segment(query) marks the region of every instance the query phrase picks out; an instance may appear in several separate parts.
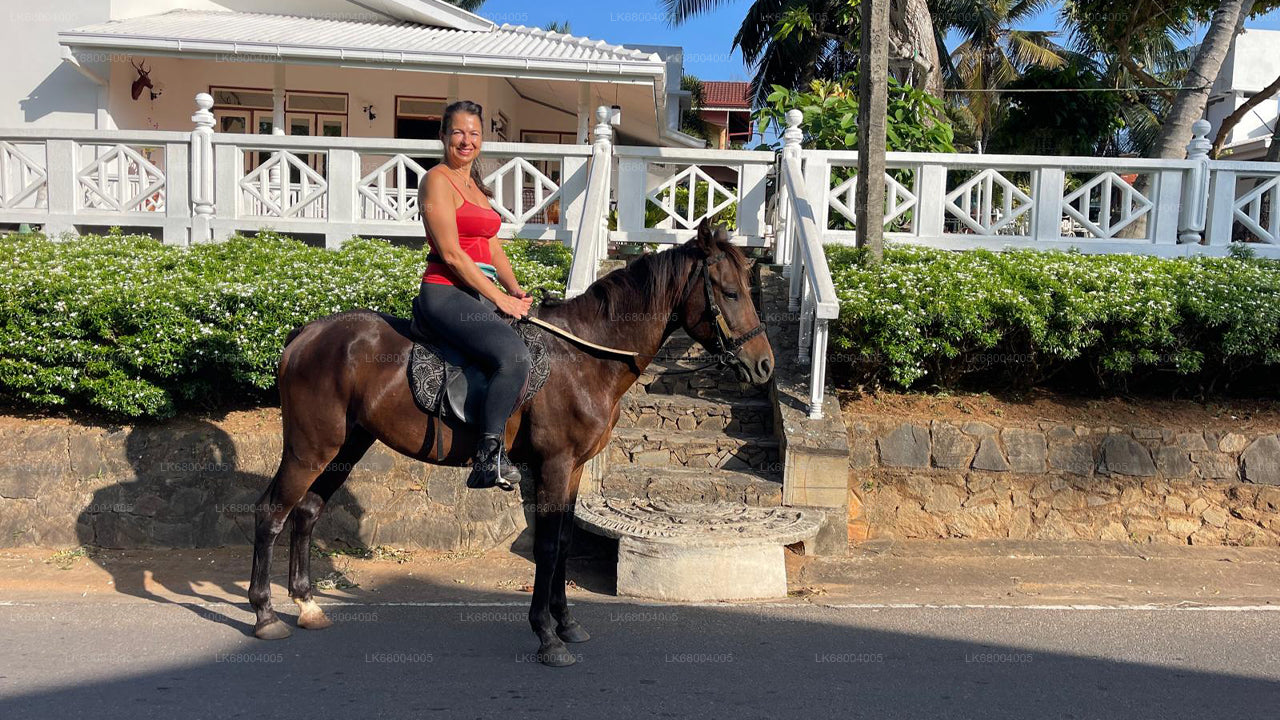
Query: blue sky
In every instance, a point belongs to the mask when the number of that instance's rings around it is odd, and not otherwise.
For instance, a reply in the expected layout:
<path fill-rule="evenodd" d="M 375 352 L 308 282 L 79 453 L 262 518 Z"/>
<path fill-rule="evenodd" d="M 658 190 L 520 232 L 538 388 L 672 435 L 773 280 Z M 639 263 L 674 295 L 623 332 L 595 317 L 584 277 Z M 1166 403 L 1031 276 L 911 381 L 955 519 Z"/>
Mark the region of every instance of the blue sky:
<path fill-rule="evenodd" d="M 731 0 L 712 12 L 672 28 L 659 0 L 627 0 L 623 2 L 568 0 L 544 0 L 534 3 L 527 0 L 488 0 L 478 13 L 499 23 L 506 22 L 540 27 L 551 21 L 569 21 L 573 34 L 618 44 L 653 44 L 682 46 L 685 51 L 685 71 L 706 80 L 748 80 L 750 75 L 739 54 L 731 51 L 732 40 L 751 0 Z M 1055 7 L 1043 12 L 1026 24 L 1025 29 L 1057 29 L 1057 11 Z M 1249 22 L 1246 26 L 1266 29 L 1280 29 L 1280 11 L 1276 11 Z M 1201 28 L 1189 42 L 1198 42 L 1203 32 Z"/>

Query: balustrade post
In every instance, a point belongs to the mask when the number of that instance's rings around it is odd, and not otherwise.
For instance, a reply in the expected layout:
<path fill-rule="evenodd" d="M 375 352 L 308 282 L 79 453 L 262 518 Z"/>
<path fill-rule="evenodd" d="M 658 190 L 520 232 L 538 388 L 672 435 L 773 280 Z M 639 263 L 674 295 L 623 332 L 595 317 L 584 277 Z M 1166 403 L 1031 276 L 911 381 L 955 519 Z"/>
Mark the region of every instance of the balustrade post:
<path fill-rule="evenodd" d="M 779 192 L 778 215 L 779 228 L 775 233 L 775 262 L 782 265 L 784 277 L 791 278 L 794 273 L 793 265 L 796 254 L 794 221 L 789 202 L 790 198 L 781 169 L 783 164 L 779 162 L 776 191 Z M 783 145 L 780 151 L 780 161 L 792 157 L 801 160 L 803 132 L 800 127 L 804 116 L 800 110 L 792 109 L 785 114 L 786 129 L 782 133 Z"/>
<path fill-rule="evenodd" d="M 80 193 L 78 178 L 79 165 L 77 154 L 78 144 L 72 140 L 51 140 L 46 142 L 47 202 L 48 221 L 44 228 L 45 235 L 54 239 L 63 234 L 78 235 L 78 231 L 74 223 L 74 217 L 79 205 L 77 198 Z"/>
<path fill-rule="evenodd" d="M 1210 170 L 1208 152 L 1213 146 L 1207 135 L 1211 127 L 1209 122 L 1202 119 L 1193 123 L 1193 136 L 1187 147 L 1188 159 L 1196 164 L 1186 172 L 1183 180 L 1181 208 L 1179 227 L 1178 242 L 1183 243 L 1199 244 L 1206 228 L 1210 186 Z"/>
<path fill-rule="evenodd" d="M 359 220 L 358 216 L 357 190 L 360 161 L 358 153 L 351 149 L 331 148 L 328 153 L 326 168 L 328 188 L 328 221 L 326 225 L 325 244 L 328 249 L 339 249 L 352 233 L 352 229 Z"/>
<path fill-rule="evenodd" d="M 221 241 L 231 236 L 237 230 L 229 221 L 239 219 L 243 193 L 239 182 L 244 178 L 245 156 L 242 148 L 234 144 L 218 144 L 215 149 L 215 197 L 216 207 L 220 208 L 213 239 Z"/>
<path fill-rule="evenodd" d="M 918 186 L 915 229 L 917 237 L 931 241 L 936 241 L 942 237 L 945 231 L 946 201 L 946 187 L 947 167 L 936 164 L 925 164 L 921 166 Z"/>
<path fill-rule="evenodd" d="M 593 130 L 593 161 L 603 162 L 605 166 L 600 175 L 604 183 L 603 200 L 599 208 L 591 208 L 600 211 L 597 220 L 600 226 L 597 241 L 592 249 L 593 282 L 598 273 L 600 265 L 607 255 L 608 247 L 608 212 L 612 171 L 613 137 L 613 127 L 609 122 L 610 108 L 601 104 L 596 111 L 597 123 Z"/>
<path fill-rule="evenodd" d="M 1041 167 L 1035 174 L 1032 239 L 1036 241 L 1059 241 L 1062 237 L 1063 200 L 1065 185 L 1065 171 L 1060 167 Z"/>
<path fill-rule="evenodd" d="M 198 108 L 191 118 L 196 125 L 191 135 L 190 156 L 190 189 L 192 208 L 191 226 L 188 237 L 188 245 L 212 240 L 213 234 L 211 222 L 216 212 L 214 197 L 215 167 L 212 140 L 215 118 L 211 111 L 213 99 L 209 93 L 199 93 L 194 97 Z"/>

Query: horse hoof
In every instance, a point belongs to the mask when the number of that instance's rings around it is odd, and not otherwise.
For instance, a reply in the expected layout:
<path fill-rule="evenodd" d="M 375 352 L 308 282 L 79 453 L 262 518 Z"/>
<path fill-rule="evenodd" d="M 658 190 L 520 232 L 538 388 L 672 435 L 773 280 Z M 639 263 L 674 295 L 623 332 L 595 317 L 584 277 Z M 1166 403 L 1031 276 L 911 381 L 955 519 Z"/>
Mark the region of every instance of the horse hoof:
<path fill-rule="evenodd" d="M 538 660 L 543 664 L 552 667 L 564 667 L 572 665 L 576 662 L 575 656 L 560 642 L 555 642 L 542 645 L 538 653 Z"/>
<path fill-rule="evenodd" d="M 277 618 L 268 622 L 257 625 L 254 632 L 255 637 L 265 640 L 274 640 L 285 639 L 291 635 L 291 631 L 287 625 Z"/>
<path fill-rule="evenodd" d="M 556 632 L 559 638 L 565 642 L 572 643 L 580 643 L 588 641 L 591 637 L 587 631 L 576 621 L 573 621 L 568 624 L 557 627 Z"/>
<path fill-rule="evenodd" d="M 333 622 L 329 620 L 321 608 L 312 600 L 303 601 L 295 599 L 295 603 L 299 606 L 300 612 L 298 619 L 298 626 L 308 630 L 320 630 L 332 627 Z"/>

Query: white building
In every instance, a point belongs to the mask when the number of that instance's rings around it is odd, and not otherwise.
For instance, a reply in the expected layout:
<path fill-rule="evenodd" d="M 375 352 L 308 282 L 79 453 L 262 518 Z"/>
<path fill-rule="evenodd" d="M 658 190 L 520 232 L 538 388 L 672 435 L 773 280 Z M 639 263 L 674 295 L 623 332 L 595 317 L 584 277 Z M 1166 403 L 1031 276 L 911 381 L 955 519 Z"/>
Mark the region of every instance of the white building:
<path fill-rule="evenodd" d="M 1280 31 L 1247 29 L 1236 37 L 1212 90 L 1206 106 L 1206 119 L 1213 125 L 1208 138 L 1215 138 L 1223 120 L 1255 94 L 1273 82 L 1280 74 Z M 1252 109 L 1229 133 L 1224 144 L 1222 158 L 1237 160 L 1260 159 L 1264 157 L 1270 144 L 1280 111 L 1277 98 L 1273 96 Z"/>
<path fill-rule="evenodd" d="M 673 124 L 681 98 L 679 53 L 653 47 L 638 49 L 518 25 L 498 24 L 439 0 L 63 0 L 37 5 L 8 4 L 0 33 L 11 66 L 0 78 L 0 128 L 190 131 L 194 95 L 208 91 L 215 99 L 216 131 L 334 136 L 436 139 L 441 109 L 455 99 L 471 99 L 484 106 L 490 139 L 548 143 L 585 143 L 594 109 L 600 104 L 621 106 L 618 141 L 640 145 L 702 147 L 703 141 L 680 133 Z"/>

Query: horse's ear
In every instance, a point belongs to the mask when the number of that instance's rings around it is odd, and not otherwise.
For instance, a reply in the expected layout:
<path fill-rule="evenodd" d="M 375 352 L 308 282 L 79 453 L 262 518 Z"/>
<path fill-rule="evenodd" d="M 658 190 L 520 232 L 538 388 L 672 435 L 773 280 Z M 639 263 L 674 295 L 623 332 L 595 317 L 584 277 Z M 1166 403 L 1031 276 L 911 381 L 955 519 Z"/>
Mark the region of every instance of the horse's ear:
<path fill-rule="evenodd" d="M 715 235 L 712 229 L 709 218 L 703 218 L 697 228 L 696 234 L 694 238 L 694 244 L 706 254 L 710 255 L 714 252 L 715 246 Z"/>

